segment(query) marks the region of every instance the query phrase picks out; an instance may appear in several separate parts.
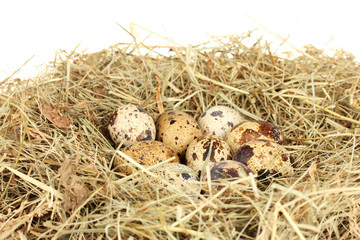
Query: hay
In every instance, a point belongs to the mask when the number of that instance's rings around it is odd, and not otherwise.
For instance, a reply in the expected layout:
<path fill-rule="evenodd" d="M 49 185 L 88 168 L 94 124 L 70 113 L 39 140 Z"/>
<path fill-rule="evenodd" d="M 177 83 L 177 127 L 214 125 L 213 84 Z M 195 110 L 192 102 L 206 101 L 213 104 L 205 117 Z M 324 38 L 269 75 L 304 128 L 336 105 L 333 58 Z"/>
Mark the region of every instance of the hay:
<path fill-rule="evenodd" d="M 309 45 L 300 56 L 290 59 L 282 58 L 271 52 L 268 45 L 259 40 L 250 45 L 242 44 L 250 39 L 245 35 L 216 38 L 195 47 L 167 46 L 151 47 L 136 43 L 122 44 L 94 53 L 61 52 L 39 77 L 17 81 L 2 81 L 0 95 L 0 238 L 7 239 L 134 239 L 360 239 L 360 153 L 359 149 L 360 105 L 360 67 L 351 54 L 339 50 L 332 57 Z M 126 103 L 140 104 L 156 118 L 163 109 L 181 109 L 197 118 L 208 106 L 227 105 L 240 111 L 250 119 L 263 119 L 282 127 L 287 140 L 285 145 L 294 158 L 297 173 L 292 177 L 275 179 L 267 189 L 253 189 L 256 198 L 243 193 L 240 185 L 228 183 L 224 191 L 230 188 L 237 193 L 236 197 L 224 197 L 219 193 L 201 196 L 196 200 L 175 189 L 170 196 L 159 198 L 160 187 L 150 184 L 148 172 L 145 168 L 129 177 L 124 177 L 112 170 L 112 162 L 120 153 L 108 138 L 106 127 L 110 115 L 117 106 Z M 166 48 L 169 54 L 161 54 Z"/>

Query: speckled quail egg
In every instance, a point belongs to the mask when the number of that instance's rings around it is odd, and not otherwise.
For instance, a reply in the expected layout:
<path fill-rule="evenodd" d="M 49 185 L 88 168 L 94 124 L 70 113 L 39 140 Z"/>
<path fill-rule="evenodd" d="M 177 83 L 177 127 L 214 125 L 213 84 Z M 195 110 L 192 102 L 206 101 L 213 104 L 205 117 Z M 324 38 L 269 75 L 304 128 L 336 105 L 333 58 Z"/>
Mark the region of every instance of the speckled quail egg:
<path fill-rule="evenodd" d="M 128 146 L 136 142 L 147 140 L 155 140 L 155 136 L 156 132 L 155 124 L 153 119 L 148 112 L 141 107 L 136 105 L 131 104 L 127 104 L 120 107 L 115 111 L 110 120 L 108 127 L 109 133 L 112 139 L 116 144 L 120 144 L 122 141 L 124 146 Z"/>
<path fill-rule="evenodd" d="M 252 140 L 259 139 L 266 139 L 274 141 L 279 144 L 282 144 L 284 140 L 284 136 L 282 130 L 278 127 L 264 121 L 244 121 L 238 125 L 233 128 L 226 136 L 225 140 L 230 146 L 233 152 L 234 152 L 240 147 L 247 142 Z"/>
<path fill-rule="evenodd" d="M 156 122 L 157 135 L 156 139 L 163 142 L 171 147 L 182 157 L 184 156 L 187 148 L 190 143 L 195 139 L 203 135 L 202 134 L 200 128 L 194 118 L 188 114 L 182 111 L 176 110 L 171 110 L 163 113 L 159 116 Z"/>
<path fill-rule="evenodd" d="M 212 135 L 217 136 L 224 139 L 227 133 L 236 125 L 240 123 L 245 120 L 241 114 L 241 113 L 236 110 L 226 106 L 214 106 L 205 111 L 199 118 L 198 121 L 199 125 L 202 130 L 204 135 Z"/>
<path fill-rule="evenodd" d="M 294 172 L 291 161 L 290 156 L 286 153 L 286 149 L 282 146 L 273 141 L 269 140 L 262 139 L 258 139 L 247 142 L 241 147 L 237 150 L 234 156 L 234 160 L 240 162 L 244 164 L 248 167 L 255 173 L 257 173 L 260 179 L 266 178 L 272 176 L 291 176 Z"/>
<path fill-rule="evenodd" d="M 181 191 L 187 193 L 190 197 L 195 198 L 199 197 L 197 193 L 200 193 L 200 187 L 199 180 L 196 174 L 192 169 L 185 165 L 178 163 L 168 163 L 153 169 L 153 173 L 158 176 L 162 179 L 164 179 L 171 184 L 174 184 L 175 187 Z M 152 178 L 151 182 L 160 186 L 164 187 L 163 191 L 160 192 L 161 196 L 165 196 L 170 194 L 175 190 L 167 186 L 168 185 L 159 179 Z"/>
<path fill-rule="evenodd" d="M 214 194 L 215 193 L 221 190 L 225 185 L 221 184 L 222 180 L 233 181 L 249 176 L 252 171 L 248 167 L 241 163 L 236 161 L 230 160 L 225 160 L 215 163 L 210 169 L 210 175 L 205 174 L 204 180 L 205 184 L 203 188 L 206 192 L 209 190 L 208 186 L 206 183 L 210 176 L 212 186 L 211 188 Z M 246 187 L 250 187 L 251 185 L 250 181 L 245 180 L 238 183 Z M 229 196 L 231 191 L 226 191 L 225 195 Z M 235 194 L 230 194 L 233 195 Z"/>
<path fill-rule="evenodd" d="M 124 153 L 138 163 L 142 165 L 149 165 L 147 166 L 155 165 L 173 157 L 175 157 L 175 159 L 171 161 L 176 163 L 180 162 L 178 155 L 172 150 L 172 148 L 161 142 L 152 140 L 148 140 L 150 141 L 145 141 L 137 142 L 130 146 L 124 148 L 122 151 Z M 135 168 L 130 167 L 126 160 L 122 158 L 115 158 L 114 163 L 114 167 L 115 165 L 117 171 L 127 174 L 131 174 Z"/>
<path fill-rule="evenodd" d="M 187 149 L 186 154 L 187 165 L 193 169 L 200 177 L 200 172 L 205 172 L 206 166 L 208 165 L 210 166 L 216 162 L 226 160 L 232 159 L 231 151 L 229 145 L 225 141 L 218 137 L 212 136 L 203 136 L 192 141 Z"/>

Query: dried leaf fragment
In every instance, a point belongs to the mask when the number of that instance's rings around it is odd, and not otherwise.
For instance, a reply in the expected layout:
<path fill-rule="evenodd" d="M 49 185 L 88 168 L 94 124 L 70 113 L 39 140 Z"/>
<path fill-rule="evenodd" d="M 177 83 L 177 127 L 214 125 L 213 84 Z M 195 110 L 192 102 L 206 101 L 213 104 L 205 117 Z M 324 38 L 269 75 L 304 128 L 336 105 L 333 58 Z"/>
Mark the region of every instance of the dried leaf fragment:
<path fill-rule="evenodd" d="M 159 112 L 159 114 L 162 114 L 164 112 L 163 101 L 161 95 L 161 87 L 162 83 L 160 78 L 156 76 L 154 77 L 156 78 L 158 82 L 158 86 L 156 92 L 156 99 Z"/>
<path fill-rule="evenodd" d="M 103 99 L 105 95 L 106 96 L 107 95 L 106 91 L 104 89 L 96 87 L 93 87 L 92 89 L 95 94 L 95 97 L 99 99 Z"/>
<path fill-rule="evenodd" d="M 84 186 L 83 182 L 82 181 L 73 171 L 73 167 L 70 160 L 66 157 L 62 165 L 59 170 L 60 177 L 60 181 L 61 185 L 65 188 L 64 197 L 64 207 L 65 211 L 74 210 L 78 207 L 86 200 L 87 196 L 87 190 Z"/>
<path fill-rule="evenodd" d="M 50 106 L 51 105 L 43 104 L 42 107 L 41 111 L 44 116 L 57 127 L 63 129 L 68 129 L 73 122 L 72 121 L 69 117 L 63 116 L 62 116 L 58 113 L 57 109 Z"/>

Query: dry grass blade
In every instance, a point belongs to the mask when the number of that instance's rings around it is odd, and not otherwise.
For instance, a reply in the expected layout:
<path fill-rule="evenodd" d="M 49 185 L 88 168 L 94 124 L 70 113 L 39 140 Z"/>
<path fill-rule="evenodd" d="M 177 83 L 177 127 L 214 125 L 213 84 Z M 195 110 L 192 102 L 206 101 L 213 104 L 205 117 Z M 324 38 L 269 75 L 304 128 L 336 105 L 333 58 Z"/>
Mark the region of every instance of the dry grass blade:
<path fill-rule="evenodd" d="M 0 88 L 0 190 L 2 198 L 0 204 L 0 236 L 4 238 L 51 239 L 347 239 L 359 239 L 360 193 L 360 108 L 357 103 L 360 98 L 360 66 L 348 52 L 338 51 L 332 57 L 309 45 L 298 51 L 300 55 L 289 60 L 269 51 L 270 46 L 259 39 L 254 40 L 249 36 L 212 37 L 207 43 L 194 46 L 183 47 L 168 39 L 169 46 L 149 46 L 135 31 L 140 26 L 132 25 L 133 43 L 122 43 L 94 53 L 59 52 L 54 62 L 35 78 L 2 82 Z M 252 184 L 247 194 L 238 182 L 225 183 L 221 192 L 199 195 L 195 199 L 166 182 L 172 190 L 167 197 L 160 196 L 163 187 L 151 183 L 152 169 L 138 164 L 116 147 L 110 139 L 106 129 L 111 114 L 116 107 L 128 103 L 140 104 L 155 118 L 163 111 L 174 108 L 186 111 L 197 118 L 210 106 L 225 105 L 237 109 L 250 119 L 262 119 L 282 127 L 286 137 L 285 145 L 293 157 L 296 168 L 294 177 L 274 179 L 270 187 L 263 189 L 256 185 L 254 176 L 248 177 Z M 125 177 L 113 171 L 112 163 L 116 157 L 123 157 L 140 171 Z M 226 190 L 238 194 L 225 197 Z M 148 31 L 147 38 L 157 35 Z M 71 165 L 66 165 L 67 159 L 71 159 Z"/>

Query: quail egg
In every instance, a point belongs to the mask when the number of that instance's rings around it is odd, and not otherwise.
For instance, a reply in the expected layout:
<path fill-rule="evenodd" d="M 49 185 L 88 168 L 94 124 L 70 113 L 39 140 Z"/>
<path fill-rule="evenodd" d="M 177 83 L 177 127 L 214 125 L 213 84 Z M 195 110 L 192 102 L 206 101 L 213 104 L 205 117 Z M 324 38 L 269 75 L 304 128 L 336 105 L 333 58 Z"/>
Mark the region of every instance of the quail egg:
<path fill-rule="evenodd" d="M 185 165 L 178 163 L 168 163 L 153 169 L 153 173 L 163 179 L 164 179 L 170 183 L 174 184 L 176 188 L 185 193 L 194 199 L 198 197 L 198 193 L 200 193 L 200 189 L 199 180 L 196 174 L 192 169 Z M 175 190 L 168 187 L 167 184 L 160 180 L 155 178 L 150 181 L 153 183 L 164 187 L 163 191 L 160 192 L 161 196 L 165 196 L 169 194 Z"/>
<path fill-rule="evenodd" d="M 231 151 L 229 145 L 225 141 L 218 137 L 212 136 L 204 136 L 193 140 L 187 149 L 186 154 L 187 165 L 193 169 L 199 176 L 201 172 L 205 172 L 206 166 L 208 165 L 210 166 L 216 162 L 226 160 L 232 159 Z"/>
<path fill-rule="evenodd" d="M 136 142 L 147 140 L 155 140 L 155 136 L 156 132 L 155 124 L 153 119 L 148 112 L 141 107 L 136 105 L 131 104 L 127 104 L 120 107 L 115 111 L 110 120 L 108 127 L 109 133 L 112 139 L 116 144 L 120 144 L 122 141 L 124 146 L 128 146 Z"/>
<path fill-rule="evenodd" d="M 199 118 L 198 122 L 202 131 L 204 135 L 212 135 L 217 136 L 224 139 L 227 133 L 236 125 L 240 123 L 245 120 L 241 114 L 241 113 L 236 110 L 226 106 L 214 106 L 205 111 Z"/>
<path fill-rule="evenodd" d="M 124 153 L 138 163 L 142 165 L 149 165 L 147 166 L 155 165 L 172 157 L 176 158 L 170 162 L 180 162 L 178 155 L 173 151 L 170 147 L 163 143 L 158 141 L 151 140 L 149 141 L 145 141 L 137 142 L 130 146 L 124 148 L 122 151 Z M 126 160 L 122 158 L 115 158 L 114 163 L 114 167 L 115 165 L 117 171 L 124 173 L 128 175 L 132 173 L 134 168 L 130 167 Z"/>
<path fill-rule="evenodd" d="M 225 140 L 230 146 L 233 152 L 234 152 L 240 147 L 247 142 L 252 140 L 261 139 L 266 139 L 274 141 L 279 144 L 282 144 L 284 140 L 284 136 L 282 130 L 278 127 L 264 121 L 244 121 L 238 125 L 233 128 L 226 136 Z"/>
<path fill-rule="evenodd" d="M 286 153 L 286 149 L 284 147 L 273 141 L 264 139 L 258 139 L 247 142 L 239 148 L 236 152 L 234 156 L 234 160 L 244 164 L 249 168 L 255 173 L 257 173 L 260 179 L 266 178 L 272 176 L 291 176 L 294 172 L 291 161 L 290 156 Z"/>
<path fill-rule="evenodd" d="M 222 180 L 233 181 L 249 176 L 252 171 L 248 167 L 241 163 L 236 161 L 230 160 L 225 160 L 218 162 L 214 163 L 210 170 L 210 175 L 205 175 L 204 182 L 205 182 L 204 189 L 207 193 L 208 189 L 209 191 L 207 183 L 206 183 L 210 177 L 213 194 L 219 191 L 224 187 L 224 184 L 221 184 Z M 238 183 L 246 187 L 250 187 L 251 185 L 250 181 L 245 180 Z M 228 190 L 225 195 L 229 196 L 231 192 Z M 231 194 L 235 196 L 237 194 Z"/>
<path fill-rule="evenodd" d="M 185 156 L 186 149 L 191 142 L 202 135 L 200 128 L 195 120 L 188 114 L 182 111 L 176 110 L 170 110 L 172 111 L 167 111 L 161 114 L 156 121 L 157 137 L 156 139 L 163 142 L 173 148 L 175 152 L 179 154 L 181 157 Z"/>

